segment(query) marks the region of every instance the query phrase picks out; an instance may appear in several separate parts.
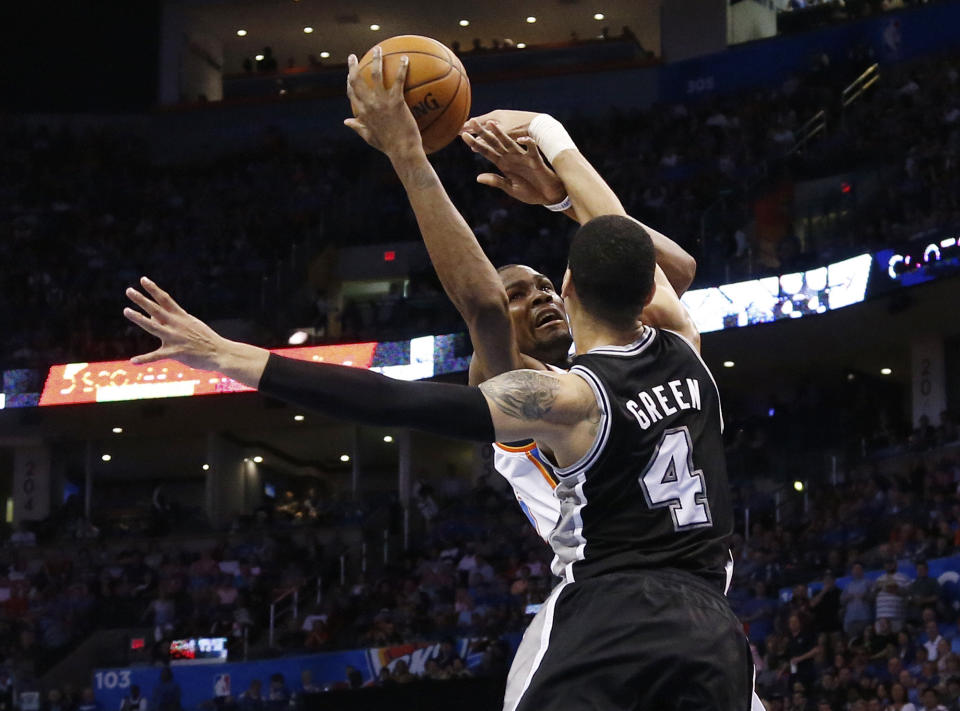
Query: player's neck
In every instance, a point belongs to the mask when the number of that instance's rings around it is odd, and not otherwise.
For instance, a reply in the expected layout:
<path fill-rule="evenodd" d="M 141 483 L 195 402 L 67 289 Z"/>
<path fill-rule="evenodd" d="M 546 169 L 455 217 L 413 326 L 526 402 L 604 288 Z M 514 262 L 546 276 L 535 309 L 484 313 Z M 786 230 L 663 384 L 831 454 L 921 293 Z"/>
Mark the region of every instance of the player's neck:
<path fill-rule="evenodd" d="M 573 325 L 573 333 L 577 354 L 583 354 L 594 348 L 611 345 L 624 346 L 635 342 L 640 338 L 645 327 L 639 323 L 634 327 L 623 329 L 614 328 L 594 321 L 588 321 L 585 323 Z"/>

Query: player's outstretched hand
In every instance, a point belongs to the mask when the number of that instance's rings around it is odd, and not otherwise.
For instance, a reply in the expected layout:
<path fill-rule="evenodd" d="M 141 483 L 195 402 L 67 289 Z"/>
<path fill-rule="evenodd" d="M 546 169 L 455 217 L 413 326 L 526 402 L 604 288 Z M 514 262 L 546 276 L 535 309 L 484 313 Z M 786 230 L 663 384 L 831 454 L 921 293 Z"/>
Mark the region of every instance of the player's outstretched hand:
<path fill-rule="evenodd" d="M 468 119 L 465 123 L 462 132 L 475 134 L 479 132 L 482 126 L 491 121 L 498 123 L 505 133 L 514 138 L 528 135 L 528 127 L 533 118 L 537 116 L 539 112 L 533 112 L 501 109 L 492 111 L 482 115 Z"/>
<path fill-rule="evenodd" d="M 225 340 L 206 324 L 188 313 L 168 294 L 147 277 L 141 277 L 140 282 L 145 294 L 131 287 L 126 290 L 127 297 L 147 315 L 127 306 L 124 310 L 124 316 L 133 323 L 161 340 L 161 346 L 154 351 L 131 358 L 133 364 L 145 364 L 168 358 L 176 360 L 189 366 L 203 370 L 217 370 L 217 355 L 223 351 Z"/>
<path fill-rule="evenodd" d="M 422 150 L 422 140 L 415 120 L 405 101 L 403 91 L 409 62 L 407 57 L 402 57 L 391 87 L 387 88 L 384 81 L 382 49 L 378 46 L 374 51 L 370 75 L 373 87 L 364 79 L 359 70 L 357 57 L 352 54 L 348 57 L 347 93 L 357 118 L 344 119 L 344 124 L 353 130 L 372 146 L 392 157 L 408 150 Z"/>
<path fill-rule="evenodd" d="M 550 205 L 562 201 L 567 193 L 561 180 L 545 162 L 531 137 L 521 136 L 515 139 L 508 135 L 499 123 L 491 120 L 476 126 L 475 133 L 461 133 L 462 139 L 475 152 L 492 162 L 503 174 L 483 173 L 476 178 L 479 183 L 500 189 L 515 199 L 528 204 Z"/>

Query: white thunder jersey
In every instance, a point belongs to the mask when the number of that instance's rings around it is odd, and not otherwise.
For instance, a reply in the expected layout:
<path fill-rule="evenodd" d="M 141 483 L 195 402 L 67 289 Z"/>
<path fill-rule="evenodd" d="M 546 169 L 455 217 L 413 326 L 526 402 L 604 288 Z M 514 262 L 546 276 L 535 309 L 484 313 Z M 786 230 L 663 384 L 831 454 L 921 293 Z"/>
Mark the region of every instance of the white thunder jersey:
<path fill-rule="evenodd" d="M 493 444 L 495 468 L 511 485 L 521 508 L 541 537 L 546 541 L 560 517 L 560 503 L 553 492 L 557 483 L 551 464 L 540 451 L 535 442 L 513 445 L 497 443 Z"/>

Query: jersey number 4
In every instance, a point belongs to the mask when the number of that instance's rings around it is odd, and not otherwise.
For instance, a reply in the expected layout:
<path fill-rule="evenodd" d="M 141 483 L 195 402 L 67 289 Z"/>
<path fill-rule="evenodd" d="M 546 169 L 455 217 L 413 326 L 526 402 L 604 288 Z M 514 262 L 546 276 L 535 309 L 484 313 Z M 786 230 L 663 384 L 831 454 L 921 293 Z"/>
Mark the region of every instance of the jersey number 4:
<path fill-rule="evenodd" d="M 669 507 L 676 530 L 708 526 L 713 524 L 704 488 L 703 470 L 693 470 L 691 437 L 686 427 L 665 431 L 650 462 L 639 479 L 647 503 L 650 508 Z"/>

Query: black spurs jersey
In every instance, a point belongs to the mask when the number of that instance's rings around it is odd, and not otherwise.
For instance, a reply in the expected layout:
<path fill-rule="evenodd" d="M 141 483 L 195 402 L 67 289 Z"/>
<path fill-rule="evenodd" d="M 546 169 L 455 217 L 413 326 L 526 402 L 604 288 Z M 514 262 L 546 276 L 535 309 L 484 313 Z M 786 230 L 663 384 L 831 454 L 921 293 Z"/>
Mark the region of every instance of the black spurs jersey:
<path fill-rule="evenodd" d="M 549 539 L 555 553 L 553 572 L 570 580 L 630 569 L 679 568 L 714 580 L 722 591 L 726 580 L 725 565 L 729 559 L 726 537 L 732 532 L 732 516 L 722 439 L 722 416 L 718 390 L 710 372 L 690 343 L 674 332 L 646 327 L 640 339 L 629 346 L 605 346 L 575 357 L 571 369 L 590 384 L 600 404 L 601 420 L 593 447 L 571 467 L 556 469 L 561 516 Z"/>

